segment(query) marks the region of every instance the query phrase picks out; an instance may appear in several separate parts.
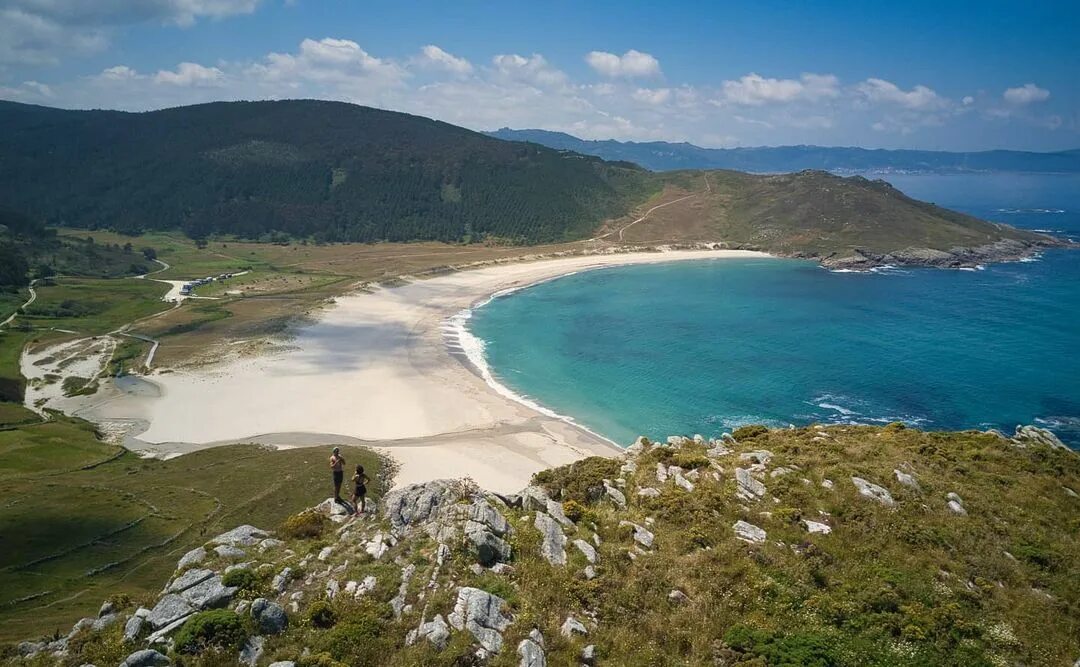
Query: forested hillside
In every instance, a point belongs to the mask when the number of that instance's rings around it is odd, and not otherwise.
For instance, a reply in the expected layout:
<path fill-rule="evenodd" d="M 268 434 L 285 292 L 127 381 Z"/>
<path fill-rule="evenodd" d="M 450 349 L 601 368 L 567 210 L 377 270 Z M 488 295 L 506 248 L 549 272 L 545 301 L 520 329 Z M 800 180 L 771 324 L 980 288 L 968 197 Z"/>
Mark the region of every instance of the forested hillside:
<path fill-rule="evenodd" d="M 104 111 L 69 111 L 0 101 L 0 199 L 18 211 L 54 224 L 132 232 L 149 229 L 180 228 L 195 238 L 221 232 L 255 239 L 276 232 L 323 241 L 474 241 L 486 237 L 528 243 L 580 239 L 606 219 L 621 216 L 657 188 L 640 167 L 560 152 L 532 144 L 507 142 L 426 118 L 335 102 L 299 101 L 215 103 L 143 113 Z"/>

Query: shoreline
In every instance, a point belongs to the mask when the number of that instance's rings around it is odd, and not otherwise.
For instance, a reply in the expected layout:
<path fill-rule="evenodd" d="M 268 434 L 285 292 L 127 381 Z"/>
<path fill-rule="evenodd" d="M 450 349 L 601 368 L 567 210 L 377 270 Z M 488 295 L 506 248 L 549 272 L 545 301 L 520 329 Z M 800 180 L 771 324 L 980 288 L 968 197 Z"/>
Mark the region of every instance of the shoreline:
<path fill-rule="evenodd" d="M 534 472 L 594 455 L 613 455 L 622 450 L 611 440 L 507 388 L 495 378 L 483 357 L 480 341 L 467 331 L 467 314 L 497 297 L 582 271 L 634 264 L 737 258 L 775 258 L 757 251 L 715 249 L 585 255 L 485 266 L 387 286 L 374 286 L 341 296 L 312 323 L 298 329 L 292 339 L 261 355 L 229 360 L 204 368 L 153 374 L 121 387 L 111 381 L 72 411 L 110 431 L 125 433 L 124 445 L 143 456 L 170 457 L 209 447 L 238 443 L 258 443 L 278 447 L 361 444 L 391 456 L 399 464 L 396 486 L 443 477 L 467 477 L 495 491 L 515 492 L 527 484 Z"/>

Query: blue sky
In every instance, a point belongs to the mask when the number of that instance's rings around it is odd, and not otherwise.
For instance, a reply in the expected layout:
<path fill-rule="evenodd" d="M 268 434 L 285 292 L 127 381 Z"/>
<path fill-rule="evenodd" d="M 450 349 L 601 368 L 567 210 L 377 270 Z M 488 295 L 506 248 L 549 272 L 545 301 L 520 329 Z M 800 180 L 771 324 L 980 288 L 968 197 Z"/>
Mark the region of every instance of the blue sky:
<path fill-rule="evenodd" d="M 308 97 L 344 100 L 435 117 L 476 129 L 542 127 L 590 138 L 687 141 L 708 146 L 809 144 L 968 150 L 999 148 L 1053 150 L 1080 147 L 1080 2 L 683 2 L 414 3 L 331 0 L 0 0 L 0 98 L 72 108 L 116 108 L 136 111 L 215 100 Z"/>

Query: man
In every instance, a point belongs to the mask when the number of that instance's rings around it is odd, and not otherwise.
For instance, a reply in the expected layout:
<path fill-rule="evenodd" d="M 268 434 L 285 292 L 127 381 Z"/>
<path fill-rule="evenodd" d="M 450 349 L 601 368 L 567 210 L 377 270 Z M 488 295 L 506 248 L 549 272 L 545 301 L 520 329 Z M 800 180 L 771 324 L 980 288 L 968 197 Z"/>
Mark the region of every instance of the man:
<path fill-rule="evenodd" d="M 330 459 L 330 466 L 333 475 L 334 489 L 334 499 L 336 503 L 346 505 L 345 501 L 340 497 L 340 490 L 343 482 L 345 459 L 341 456 L 339 447 L 334 447 Z"/>

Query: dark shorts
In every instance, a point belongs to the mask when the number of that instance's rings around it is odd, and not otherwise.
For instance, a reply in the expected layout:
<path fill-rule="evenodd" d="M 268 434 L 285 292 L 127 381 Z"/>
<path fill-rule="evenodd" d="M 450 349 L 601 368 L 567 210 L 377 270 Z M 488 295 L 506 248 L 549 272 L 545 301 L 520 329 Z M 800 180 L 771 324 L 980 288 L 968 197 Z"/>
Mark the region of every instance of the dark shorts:
<path fill-rule="evenodd" d="M 341 485 L 343 481 L 344 471 L 333 471 L 333 480 L 335 485 Z"/>
<path fill-rule="evenodd" d="M 357 485 L 355 488 L 355 496 L 362 497 L 366 496 L 366 485 Z"/>

